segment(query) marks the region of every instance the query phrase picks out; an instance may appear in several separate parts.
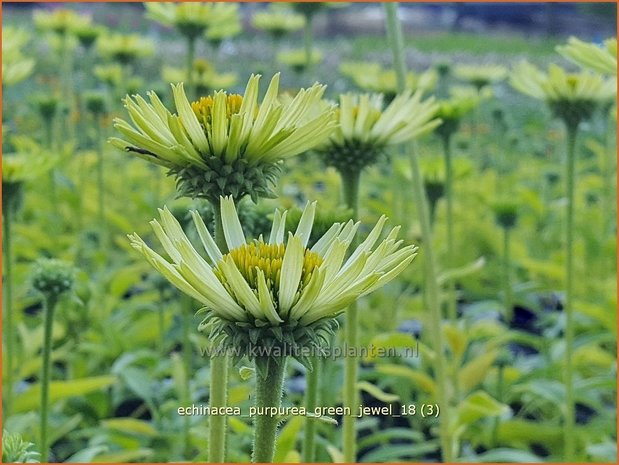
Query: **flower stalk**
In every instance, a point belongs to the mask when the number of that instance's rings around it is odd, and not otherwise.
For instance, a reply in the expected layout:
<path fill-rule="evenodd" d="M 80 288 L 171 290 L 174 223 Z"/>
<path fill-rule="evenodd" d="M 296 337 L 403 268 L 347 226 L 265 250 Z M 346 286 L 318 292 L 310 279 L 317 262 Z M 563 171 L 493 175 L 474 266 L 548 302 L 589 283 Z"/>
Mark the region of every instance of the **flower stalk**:
<path fill-rule="evenodd" d="M 318 403 L 319 367 L 321 360 L 317 357 L 313 357 L 312 360 L 313 369 L 306 372 L 306 381 L 305 402 L 306 410 L 310 412 L 314 411 Z M 313 463 L 315 459 L 315 448 L 316 422 L 313 418 L 307 417 L 305 421 L 302 452 L 302 461 L 305 463 Z"/>
<path fill-rule="evenodd" d="M 511 232 L 509 227 L 503 227 L 503 289 L 505 313 L 506 322 L 511 322 L 513 315 L 513 298 L 511 285 L 510 266 L 511 268 L 510 257 L 510 240 Z"/>
<path fill-rule="evenodd" d="M 228 357 L 225 355 L 215 355 L 211 357 L 210 377 L 210 407 L 223 407 L 227 406 L 228 382 Z M 209 426 L 208 458 L 210 463 L 225 463 L 227 419 L 225 415 L 220 416 L 211 416 Z M 211 202 L 211 206 L 213 210 L 215 224 L 214 239 L 217 245 L 222 252 L 227 251 L 228 247 L 225 238 L 220 205 L 216 202 Z"/>
<path fill-rule="evenodd" d="M 286 362 L 286 357 L 279 358 L 264 356 L 256 358 L 256 380 L 255 403 L 258 413 L 255 418 L 254 442 L 252 462 L 257 463 L 272 463 L 275 451 L 277 427 L 281 419 L 277 416 L 272 415 L 265 413 L 265 409 L 272 408 L 279 408 L 281 405 Z M 263 377 L 260 373 L 258 366 L 266 366 L 266 371 Z M 257 360 L 260 358 L 264 359 L 261 361 Z"/>
<path fill-rule="evenodd" d="M 453 258 L 455 253 L 454 240 L 453 211 L 453 173 L 451 133 L 447 132 L 441 137 L 443 146 L 446 179 L 445 180 L 445 191 L 447 210 L 447 255 L 446 265 L 449 270 L 454 267 L 454 262 Z M 455 286 L 454 280 L 449 280 L 448 287 L 447 317 L 452 321 L 455 321 L 457 317 L 457 308 Z"/>
<path fill-rule="evenodd" d="M 565 378 L 566 400 L 564 433 L 565 461 L 574 461 L 575 429 L 575 404 L 573 380 L 574 365 L 573 361 L 574 351 L 574 329 L 573 288 L 574 266 L 573 262 L 574 250 L 574 208 L 575 186 L 575 152 L 577 137 L 578 123 L 574 124 L 566 121 L 567 145 L 566 187 L 567 191 L 566 222 L 566 287 L 565 310 Z"/>
<path fill-rule="evenodd" d="M 15 338 L 15 334 L 13 308 L 13 261 L 12 238 L 12 226 L 14 210 L 13 205 L 5 190 L 4 195 L 6 195 L 10 203 L 3 208 L 3 223 L 2 228 L 3 236 L 3 250 L 4 272 L 3 294 L 4 300 L 3 307 L 4 313 L 3 318 L 3 322 L 6 346 L 5 359 L 7 366 L 6 371 L 5 388 L 3 395 L 5 400 L 4 409 L 4 418 L 7 418 L 10 414 L 13 403 L 14 367 L 15 347 L 16 343 Z"/>
<path fill-rule="evenodd" d="M 418 203 L 418 212 L 421 225 L 422 242 L 424 246 L 424 264 L 427 288 L 425 295 L 426 301 L 430 314 L 430 329 L 435 355 L 435 370 L 437 385 L 436 397 L 442 412 L 439 420 L 442 461 L 451 463 L 454 459 L 453 440 L 450 433 L 448 421 L 451 417 L 451 410 L 446 388 L 446 365 L 441 324 L 441 312 L 433 247 L 428 202 L 425 191 L 415 145 L 411 143 L 410 158 L 413 190 Z M 404 90 L 406 71 L 403 56 L 404 49 L 401 25 L 397 17 L 398 3 L 385 3 L 388 36 L 391 43 L 399 88 Z"/>
<path fill-rule="evenodd" d="M 358 404 L 357 400 L 358 394 L 357 390 L 358 362 L 356 357 L 345 357 L 343 402 L 344 406 L 350 408 L 350 412 L 355 412 Z M 359 194 L 361 170 L 353 170 L 346 172 L 340 172 L 341 176 L 345 204 L 353 213 L 353 221 L 358 219 Z M 345 415 L 343 419 L 343 447 L 344 461 L 351 463 L 356 462 L 356 415 Z M 345 342 L 348 347 L 358 347 L 358 309 L 355 301 L 346 311 L 345 334 Z"/>
<path fill-rule="evenodd" d="M 48 436 L 49 391 L 50 375 L 50 360 L 52 340 L 53 318 L 57 300 L 56 296 L 51 295 L 44 298 L 44 340 L 43 342 L 41 388 L 41 405 L 40 428 L 41 459 L 42 463 L 48 462 L 49 451 Z"/>

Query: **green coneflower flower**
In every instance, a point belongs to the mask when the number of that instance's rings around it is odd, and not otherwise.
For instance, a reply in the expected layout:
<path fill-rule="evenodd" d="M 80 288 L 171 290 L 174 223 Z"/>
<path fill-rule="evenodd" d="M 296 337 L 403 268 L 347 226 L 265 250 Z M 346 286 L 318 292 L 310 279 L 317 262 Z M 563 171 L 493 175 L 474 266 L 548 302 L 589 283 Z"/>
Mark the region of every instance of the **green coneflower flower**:
<path fill-rule="evenodd" d="M 203 34 L 208 27 L 219 22 L 226 22 L 237 17 L 238 6 L 228 4 L 213 2 L 198 2 L 176 3 L 169 2 L 163 3 L 156 3 L 146 2 L 144 5 L 150 18 L 166 26 L 175 28 L 184 36 L 195 39 Z"/>
<path fill-rule="evenodd" d="M 340 71 L 351 79 L 357 87 L 365 91 L 384 94 L 387 101 L 393 100 L 398 92 L 397 76 L 394 70 L 384 69 L 379 65 L 374 63 L 358 63 L 352 62 L 342 64 Z M 408 72 L 406 75 L 406 89 L 412 91 L 417 91 L 428 92 L 435 88 L 438 78 L 437 72 L 433 68 L 421 73 Z"/>
<path fill-rule="evenodd" d="M 97 79 L 112 88 L 116 88 L 120 86 L 123 80 L 123 70 L 121 65 L 117 64 L 110 64 L 106 65 L 98 65 L 93 68 L 93 73 Z"/>
<path fill-rule="evenodd" d="M 154 44 L 151 40 L 136 34 L 121 34 L 115 33 L 104 36 L 100 36 L 97 41 L 97 48 L 102 56 L 117 62 L 123 65 L 131 64 L 139 58 L 146 57 L 153 55 L 155 48 Z"/>
<path fill-rule="evenodd" d="M 242 26 L 238 14 L 238 4 L 229 4 L 224 6 L 228 7 L 228 11 L 221 12 L 219 17 L 215 17 L 213 23 L 208 28 L 204 34 L 204 36 L 213 48 L 218 48 L 223 40 L 232 38 L 238 35 L 242 32 Z"/>
<path fill-rule="evenodd" d="M 592 43 L 584 42 L 575 37 L 569 37 L 567 45 L 560 46 L 556 47 L 557 52 L 569 60 L 586 69 L 608 75 L 617 76 L 617 38 L 607 39 L 602 46 Z"/>
<path fill-rule="evenodd" d="M 454 75 L 459 79 L 467 82 L 479 89 L 488 85 L 504 80 L 507 76 L 507 68 L 500 65 L 460 65 L 455 67 L 454 71 Z"/>
<path fill-rule="evenodd" d="M 576 125 L 582 120 L 589 118 L 596 107 L 612 101 L 616 95 L 616 78 L 606 78 L 587 72 L 582 72 L 574 74 L 568 74 L 560 67 L 553 64 L 549 66 L 548 73 L 544 73 L 534 66 L 526 62 L 522 62 L 513 70 L 511 81 L 512 86 L 523 93 L 537 99 L 546 101 L 555 115 L 565 120 L 567 124 Z"/>
<path fill-rule="evenodd" d="M 401 247 L 402 241 L 397 241 L 398 227 L 392 229 L 385 240 L 376 245 L 387 218 L 382 217 L 364 242 L 344 260 L 359 224 L 351 221 L 345 224 L 335 223 L 309 250 L 307 246 L 314 219 L 316 203 L 307 204 L 294 234 L 290 232 L 285 240 L 286 213 L 276 211 L 271 232 L 267 240 L 261 238 L 247 243 L 231 197 L 221 199 L 221 214 L 228 253 L 223 253 L 217 246 L 200 216 L 194 211 L 193 218 L 200 238 L 208 256 L 208 260 L 202 257 L 193 247 L 174 216 L 166 209 L 160 210 L 161 220 L 150 223 L 171 260 L 167 260 L 153 250 L 136 234 L 129 236 L 132 246 L 143 254 L 152 266 L 178 288 L 203 304 L 208 315 L 203 323 L 216 329 L 215 334 L 233 344 L 274 344 L 285 339 L 296 345 L 312 344 L 316 342 L 308 328 L 316 329 L 323 324 L 328 324 L 351 303 L 382 286 L 400 274 L 415 257 L 417 248 L 412 245 Z"/>
<path fill-rule="evenodd" d="M 308 150 L 325 141 L 335 126 L 333 107 L 316 110 L 326 87 L 316 84 L 308 89 L 301 89 L 294 98 L 281 102 L 278 97 L 279 73 L 271 81 L 261 104 L 257 102 L 260 75 L 251 75 L 243 96 L 220 91 L 192 103 L 187 98 L 182 84 L 172 85 L 177 114 L 173 114 L 165 108 L 155 93 L 149 92 L 150 104 L 140 96 L 126 97 L 125 104 L 134 125 L 120 119 L 115 120 L 115 127 L 126 139 L 111 138 L 111 143 L 153 163 L 169 168 L 169 174 L 176 176 L 180 195 L 205 198 L 217 203 L 220 196 L 232 195 L 236 200 L 249 193 L 255 201 L 259 197 L 272 196 L 270 185 L 279 175 L 280 161 Z"/>
<path fill-rule="evenodd" d="M 305 18 L 302 14 L 298 14 L 281 8 L 276 8 L 272 6 L 269 11 L 258 12 L 253 15 L 252 19 L 252 23 L 255 28 L 268 33 L 275 39 L 279 39 L 292 32 L 302 29 L 305 24 Z"/>
<path fill-rule="evenodd" d="M 76 29 L 75 27 L 74 33 L 82 47 L 89 51 L 99 36 L 103 35 L 107 32 L 107 28 L 97 25 L 86 24 L 78 26 Z"/>
<path fill-rule="evenodd" d="M 52 31 L 59 35 L 65 35 L 85 26 L 91 24 L 92 18 L 87 15 L 81 15 L 73 10 L 63 9 L 57 9 L 53 11 L 36 10 L 33 15 L 33 19 L 36 27 L 43 31 Z"/>
<path fill-rule="evenodd" d="M 443 123 L 434 130 L 442 137 L 449 137 L 456 132 L 463 117 L 477 107 L 482 99 L 477 94 L 473 89 L 474 93 L 464 93 L 452 92 L 452 96 L 448 99 L 438 101 L 438 108 L 435 115 L 440 118 Z"/>
<path fill-rule="evenodd" d="M 321 62 L 323 56 L 319 50 L 315 49 L 311 51 L 309 63 L 308 62 L 305 50 L 301 49 L 294 50 L 283 51 L 277 54 L 277 61 L 291 67 L 295 72 L 300 73 L 304 72 L 307 67 L 315 65 Z"/>
<path fill-rule="evenodd" d="M 193 83 L 195 84 L 198 94 L 207 94 L 216 90 L 229 88 L 235 85 L 238 80 L 238 76 L 235 72 L 220 73 L 209 63 L 205 60 L 201 59 L 195 59 L 193 66 Z M 162 77 L 165 82 L 182 82 L 188 80 L 186 69 L 167 66 L 162 67 Z"/>
<path fill-rule="evenodd" d="M 435 118 L 435 113 L 438 107 L 432 98 L 422 101 L 421 92 L 412 93 L 408 91 L 396 97 L 383 111 L 382 96 L 378 94 L 344 94 L 340 96 L 340 106 L 338 110 L 339 125 L 326 144 L 320 146 L 318 150 L 328 164 L 335 166 L 341 172 L 358 171 L 376 162 L 388 146 L 401 144 L 432 130 L 440 124 L 440 120 Z"/>

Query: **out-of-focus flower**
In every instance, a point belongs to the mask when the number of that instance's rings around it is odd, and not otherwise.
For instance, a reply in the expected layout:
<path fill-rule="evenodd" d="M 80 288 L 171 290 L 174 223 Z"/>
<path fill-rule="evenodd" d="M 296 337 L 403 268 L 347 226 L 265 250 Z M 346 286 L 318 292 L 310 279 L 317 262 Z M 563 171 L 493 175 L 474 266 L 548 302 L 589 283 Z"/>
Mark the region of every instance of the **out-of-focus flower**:
<path fill-rule="evenodd" d="M 40 458 L 40 454 L 34 450 L 34 444 L 24 440 L 18 433 L 10 433 L 6 430 L 3 430 L 2 439 L 2 463 L 38 463 Z"/>
<path fill-rule="evenodd" d="M 212 24 L 208 28 L 204 34 L 204 36 L 213 48 L 218 48 L 223 41 L 239 35 L 242 31 L 242 26 L 237 12 L 238 4 L 234 4 L 230 5 L 224 5 L 234 9 L 227 12 L 222 12 L 219 18 Z"/>
<path fill-rule="evenodd" d="M 25 57 L 22 52 L 22 48 L 28 43 L 28 35 L 25 31 L 9 26 L 3 27 L 2 34 L 2 86 L 9 86 L 14 85 L 26 79 L 31 75 L 35 65 L 35 60 Z"/>
<path fill-rule="evenodd" d="M 166 2 L 146 2 L 144 4 L 150 18 L 166 26 L 175 28 L 181 34 L 190 39 L 195 39 L 204 34 L 208 27 L 222 23 L 238 22 L 238 5 L 215 2 L 182 2 L 178 3 Z"/>
<path fill-rule="evenodd" d="M 187 98 L 182 84 L 172 85 L 177 115 L 168 111 L 154 92 L 148 93 L 150 104 L 139 95 L 125 98 L 125 104 L 134 125 L 117 118 L 114 125 L 125 139 L 113 138 L 109 140 L 117 147 L 130 152 L 153 163 L 169 168 L 169 174 L 177 177 L 177 189 L 181 195 L 206 198 L 216 202 L 222 195 L 232 195 L 236 200 L 249 193 L 253 199 L 272 195 L 270 185 L 279 175 L 281 161 L 310 149 L 326 140 L 335 125 L 333 107 L 316 110 L 326 87 L 316 84 L 308 89 L 301 89 L 294 98 L 284 101 L 278 99 L 279 73 L 271 81 L 262 103 L 258 105 L 259 75 L 251 75 L 243 96 L 221 91 L 192 103 Z"/>
<path fill-rule="evenodd" d="M 376 92 L 384 94 L 387 101 L 391 101 L 398 93 L 398 86 L 396 74 L 394 70 L 386 70 L 376 63 L 345 63 L 340 67 L 340 71 L 351 79 L 360 89 L 371 92 Z M 406 75 L 406 90 L 415 91 L 419 90 L 425 92 L 431 91 L 436 85 L 438 77 L 436 70 L 431 69 L 421 73 L 408 72 Z"/>
<path fill-rule="evenodd" d="M 575 37 L 569 37 L 567 45 L 557 46 L 556 51 L 567 59 L 586 69 L 608 75 L 617 76 L 617 38 L 612 38 L 604 41 L 603 46 L 593 43 L 589 43 L 582 41 Z"/>
<path fill-rule="evenodd" d="M 107 29 L 103 26 L 87 24 L 85 24 L 78 27 L 74 30 L 74 34 L 83 48 L 89 51 L 99 36 L 107 33 Z"/>
<path fill-rule="evenodd" d="M 41 146 L 31 139 L 23 136 L 14 136 L 11 141 L 15 150 L 3 155 L 2 160 L 2 177 L 3 185 L 6 183 L 19 183 L 33 180 L 52 169 L 58 162 L 60 157 L 45 150 Z"/>
<path fill-rule="evenodd" d="M 87 15 L 82 15 L 72 10 L 66 9 L 56 9 L 52 11 L 40 10 L 35 10 L 33 14 L 33 18 L 36 28 L 42 31 L 50 31 L 60 35 L 65 35 L 68 33 L 73 33 L 77 30 L 91 24 L 92 18 Z"/>
<path fill-rule="evenodd" d="M 302 29 L 305 24 L 305 18 L 302 14 L 297 14 L 292 11 L 272 6 L 269 11 L 256 12 L 253 16 L 252 23 L 255 28 L 268 33 L 275 39 L 279 39 L 292 32 Z"/>
<path fill-rule="evenodd" d="M 411 245 L 402 247 L 402 240 L 396 240 L 400 227 L 394 227 L 383 241 L 378 241 L 387 219 L 382 216 L 367 238 L 345 259 L 359 225 L 350 221 L 345 224 L 336 223 L 309 249 L 308 244 L 314 220 L 316 204 L 308 202 L 294 234 L 286 231 L 286 213 L 276 211 L 268 241 L 261 238 L 247 243 L 232 198 L 220 199 L 221 217 L 228 253 L 219 249 L 199 215 L 193 211 L 193 219 L 208 259 L 197 252 L 172 214 L 166 209 L 160 211 L 161 221 L 153 220 L 151 224 L 169 259 L 163 257 L 153 250 L 136 234 L 129 236 L 132 246 L 142 254 L 154 268 L 180 290 L 204 305 L 205 318 L 201 326 L 209 329 L 218 342 L 243 349 L 256 344 L 271 346 L 285 343 L 295 346 L 317 345 L 315 330 L 334 324 L 334 318 L 360 297 L 380 288 L 400 274 L 416 256 L 417 247 Z"/>
<path fill-rule="evenodd" d="M 478 89 L 480 89 L 491 84 L 499 82 L 503 80 L 507 77 L 507 68 L 500 65 L 457 65 L 454 70 L 454 75 L 461 80 L 470 83 Z"/>
<path fill-rule="evenodd" d="M 123 70 L 121 65 L 117 64 L 109 64 L 107 65 L 98 65 L 93 68 L 93 73 L 97 79 L 109 86 L 113 88 L 116 88 L 120 86 L 123 80 Z"/>
<path fill-rule="evenodd" d="M 143 57 L 153 56 L 155 48 L 154 44 L 151 40 L 136 34 L 122 34 L 114 33 L 104 36 L 100 36 L 97 41 L 97 47 L 100 54 L 105 58 L 110 59 L 124 65 L 130 64 Z"/>
<path fill-rule="evenodd" d="M 556 116 L 562 118 L 570 126 L 577 126 L 580 121 L 589 118 L 597 106 L 607 104 L 616 98 L 616 77 L 610 78 L 604 78 L 600 75 L 587 72 L 570 74 L 557 65 L 550 65 L 546 74 L 534 66 L 526 62 L 522 62 L 514 69 L 511 79 L 512 86 L 521 92 L 534 98 L 545 101 Z"/>
<path fill-rule="evenodd" d="M 236 73 L 218 73 L 212 65 L 203 59 L 198 59 L 194 61 L 193 72 L 193 82 L 196 87 L 198 95 L 203 95 L 218 90 L 232 87 L 237 83 L 238 77 Z M 162 67 L 162 77 L 165 82 L 180 82 L 187 81 L 187 73 L 185 69 L 167 66 Z"/>
<path fill-rule="evenodd" d="M 407 91 L 395 97 L 383 111 L 383 97 L 379 94 L 341 94 L 338 115 L 339 125 L 325 144 L 321 145 L 318 149 L 328 164 L 334 166 L 341 172 L 358 172 L 365 167 L 375 163 L 388 146 L 401 144 L 432 130 L 440 124 L 440 120 L 435 118 L 437 107 L 432 97 L 422 102 L 422 93 Z"/>
<path fill-rule="evenodd" d="M 291 67 L 296 73 L 302 73 L 308 67 L 306 52 L 302 49 L 297 49 L 295 50 L 290 50 L 279 52 L 277 55 L 277 61 Z M 310 55 L 310 66 L 316 65 L 322 61 L 322 54 L 319 50 L 313 49 Z"/>
<path fill-rule="evenodd" d="M 438 107 L 436 116 L 442 120 L 442 124 L 435 129 L 436 133 L 443 137 L 448 137 L 456 132 L 463 117 L 477 107 L 480 103 L 482 99 L 477 91 L 473 88 L 468 88 L 470 92 L 463 89 L 459 91 L 450 88 L 451 96 L 447 99 L 438 101 Z"/>

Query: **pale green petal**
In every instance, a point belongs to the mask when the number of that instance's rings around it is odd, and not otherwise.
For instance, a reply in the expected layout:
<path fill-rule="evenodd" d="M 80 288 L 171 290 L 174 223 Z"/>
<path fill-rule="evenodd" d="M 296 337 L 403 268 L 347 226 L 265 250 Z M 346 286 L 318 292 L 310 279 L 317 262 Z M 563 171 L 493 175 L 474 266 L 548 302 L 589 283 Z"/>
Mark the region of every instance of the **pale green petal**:
<path fill-rule="evenodd" d="M 272 323 L 278 324 L 284 321 L 277 313 L 274 306 L 271 294 L 267 286 L 263 270 L 257 269 L 257 273 L 258 295 L 262 312 L 267 319 Z"/>
<path fill-rule="evenodd" d="M 203 245 L 213 264 L 217 264 L 221 260 L 223 256 L 203 221 L 197 211 L 193 210 L 192 209 L 191 214 L 199 236 Z"/>
<path fill-rule="evenodd" d="M 225 278 L 236 298 L 243 306 L 247 310 L 256 318 L 262 318 L 262 312 L 260 303 L 245 279 L 238 269 L 232 257 L 228 255 L 220 264 L 220 268 L 224 274 Z"/>
<path fill-rule="evenodd" d="M 232 197 L 220 197 L 221 218 L 222 218 L 224 234 L 229 250 L 236 248 L 246 243 L 244 235 Z"/>
<path fill-rule="evenodd" d="M 317 202 L 315 201 L 311 203 L 308 201 L 304 209 L 294 236 L 299 236 L 302 240 L 302 244 L 304 248 L 306 247 L 310 237 L 315 215 L 316 206 Z"/>
<path fill-rule="evenodd" d="M 282 263 L 280 276 L 279 295 L 279 315 L 286 317 L 295 299 L 303 269 L 303 264 L 304 248 L 300 238 L 289 233 L 289 235 Z"/>
<path fill-rule="evenodd" d="M 193 143 L 200 152 L 204 153 L 208 153 L 209 147 L 206 136 L 184 92 L 183 84 L 181 83 L 176 86 L 172 85 L 175 104 L 179 115 L 187 132 Z"/>

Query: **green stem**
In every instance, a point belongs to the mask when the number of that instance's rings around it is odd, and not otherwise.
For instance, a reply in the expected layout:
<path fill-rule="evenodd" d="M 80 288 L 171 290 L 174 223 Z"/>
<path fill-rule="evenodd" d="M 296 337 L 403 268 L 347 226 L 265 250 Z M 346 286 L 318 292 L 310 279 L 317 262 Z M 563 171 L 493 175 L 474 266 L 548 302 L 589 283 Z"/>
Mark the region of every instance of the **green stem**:
<path fill-rule="evenodd" d="M 192 98 L 197 97 L 197 92 L 196 87 L 194 81 L 193 65 L 195 56 L 195 36 L 187 36 L 187 45 L 186 66 L 188 95 Z"/>
<path fill-rule="evenodd" d="M 513 310 L 513 301 L 511 285 L 510 272 L 511 261 L 510 258 L 510 228 L 504 227 L 503 230 L 503 288 L 504 296 L 505 318 L 506 323 L 508 323 L 512 320 Z"/>
<path fill-rule="evenodd" d="M 574 246 L 574 214 L 575 180 L 575 153 L 578 125 L 567 124 L 567 174 L 566 178 L 567 186 L 566 250 L 566 288 L 565 311 L 565 342 L 566 346 L 565 363 L 565 377 L 566 399 L 564 436 L 565 444 L 565 462 L 574 462 L 575 442 L 574 430 L 575 426 L 575 404 L 573 382 L 574 327 L 573 314 L 573 284 L 574 268 L 573 264 Z"/>
<path fill-rule="evenodd" d="M 423 249 L 421 253 L 424 263 L 427 289 L 425 294 L 430 318 L 430 330 L 435 356 L 434 367 L 437 384 L 436 396 L 441 412 L 439 421 L 442 458 L 442 462 L 454 462 L 454 441 L 449 430 L 449 423 L 452 419 L 451 408 L 447 393 L 446 376 L 446 365 L 441 324 L 441 312 L 433 247 L 428 202 L 424 188 L 415 145 L 411 143 L 410 152 L 410 160 L 412 172 L 412 182 L 415 196 L 418 203 L 418 211 L 421 228 Z M 387 15 L 387 28 L 390 37 L 395 62 L 400 64 L 396 69 L 400 90 L 404 90 L 404 85 L 406 72 L 403 59 L 403 42 L 401 25 L 397 17 L 398 2 L 384 4 Z"/>
<path fill-rule="evenodd" d="M 56 176 L 56 169 L 52 168 L 49 173 L 50 187 L 50 193 L 51 211 L 53 212 L 56 219 L 59 218 L 58 205 L 57 193 Z M 53 123 L 53 118 L 45 118 L 44 122 L 45 134 L 45 142 L 46 146 L 49 151 L 54 151 Z"/>
<path fill-rule="evenodd" d="M 227 407 L 228 369 L 228 357 L 225 353 L 224 355 L 214 355 L 211 359 L 210 384 L 210 407 Z M 211 416 L 209 426 L 208 458 L 210 463 L 221 463 L 225 462 L 227 418 L 224 414 L 219 416 Z M 228 250 L 223 230 L 220 207 L 217 202 L 211 202 L 215 220 L 215 235 L 214 239 L 221 252 L 225 254 Z"/>
<path fill-rule="evenodd" d="M 193 308 L 192 299 L 187 296 L 183 296 L 184 303 L 181 310 L 182 338 L 183 364 L 186 372 L 183 396 L 185 405 L 190 405 L 191 395 L 189 381 L 191 377 L 192 369 L 192 353 L 190 337 L 190 329 L 192 321 L 192 314 Z M 190 447 L 190 436 L 189 432 L 190 424 L 190 417 L 186 415 L 183 419 L 183 452 L 186 457 L 189 453 Z"/>
<path fill-rule="evenodd" d="M 355 412 L 358 404 L 357 382 L 358 362 L 355 357 L 350 356 L 345 359 L 343 402 L 345 407 L 349 408 L 351 412 Z M 358 220 L 359 192 L 361 171 L 341 172 L 344 200 L 348 208 L 352 210 L 354 220 Z M 355 414 L 343 416 L 343 447 L 344 461 L 351 463 L 356 461 L 356 418 Z M 358 347 L 358 313 L 357 304 L 353 303 L 346 311 L 345 336 L 346 347 Z"/>
<path fill-rule="evenodd" d="M 104 165 L 104 144 L 105 142 L 103 134 L 103 119 L 96 121 L 97 141 L 97 177 L 98 203 L 99 225 L 101 229 L 101 247 L 105 249 L 107 236 L 105 216 L 105 204 Z"/>
<path fill-rule="evenodd" d="M 613 149 L 613 135 L 616 134 L 613 120 L 610 116 L 610 110 L 604 113 L 604 125 L 606 129 L 604 165 L 603 169 L 604 175 L 604 199 L 602 217 L 606 219 L 604 226 L 604 234 L 608 234 L 609 231 L 612 231 L 615 224 L 616 197 L 613 192 L 613 185 L 616 174 L 614 165 L 616 158 L 616 150 Z M 610 256 L 613 266 L 616 260 Z"/>
<path fill-rule="evenodd" d="M 451 143 L 451 135 L 447 134 L 442 137 L 446 175 L 445 190 L 447 209 L 447 254 L 446 267 L 451 270 L 454 266 L 454 256 L 455 252 L 454 241 L 453 210 L 453 173 Z M 455 321 L 457 317 L 457 309 L 455 288 L 455 284 L 454 280 L 449 280 L 447 285 L 448 287 L 448 294 L 447 313 L 448 317 L 451 321 Z"/>
<path fill-rule="evenodd" d="M 4 306 L 3 304 L 4 315 L 3 319 L 6 345 L 6 354 L 5 354 L 7 366 L 6 373 L 6 389 L 3 395 L 5 401 L 4 406 L 4 413 L 5 419 L 9 417 L 13 404 L 13 398 L 15 343 L 15 335 L 13 315 L 13 263 L 12 240 L 13 205 L 11 203 L 11 199 L 7 199 L 8 203 L 4 210 L 3 227 L 3 247 L 4 271 Z"/>
<path fill-rule="evenodd" d="M 285 372 L 286 358 L 265 357 L 267 362 L 263 362 L 263 366 L 268 366 L 264 377 L 260 375 L 258 369 L 256 369 L 256 380 L 255 405 L 258 411 L 255 417 L 254 444 L 254 448 L 252 458 L 252 462 L 257 463 L 272 463 L 275 451 L 277 427 L 280 420 L 279 416 L 270 414 L 260 409 L 269 408 L 279 408 L 281 404 L 283 385 Z"/>
<path fill-rule="evenodd" d="M 320 359 L 313 356 L 312 361 L 313 370 L 306 372 L 306 381 L 305 404 L 307 412 L 313 412 L 317 405 L 319 377 L 319 371 Z M 316 424 L 316 420 L 307 416 L 305 421 L 305 425 L 303 441 L 302 456 L 302 462 L 307 463 L 313 463 L 315 459 L 315 446 Z"/>
<path fill-rule="evenodd" d="M 503 402 L 503 394 L 504 372 L 504 365 L 498 366 L 497 381 L 497 388 L 496 397 L 499 402 Z M 498 446 L 498 435 L 499 425 L 500 421 L 498 417 L 495 417 L 493 422 L 492 443 L 495 448 Z"/>
<path fill-rule="evenodd" d="M 55 308 L 57 301 L 57 297 L 47 296 L 44 301 L 44 332 L 42 369 L 41 386 L 41 405 L 40 428 L 41 442 L 40 440 L 41 456 L 41 463 L 47 463 L 49 454 L 48 446 L 48 426 L 49 394 L 50 372 L 50 361 L 52 340 L 53 318 Z"/>
<path fill-rule="evenodd" d="M 305 15 L 304 38 L 305 64 L 305 71 L 307 74 L 307 76 L 311 76 L 312 62 L 313 36 L 313 15 Z"/>

